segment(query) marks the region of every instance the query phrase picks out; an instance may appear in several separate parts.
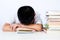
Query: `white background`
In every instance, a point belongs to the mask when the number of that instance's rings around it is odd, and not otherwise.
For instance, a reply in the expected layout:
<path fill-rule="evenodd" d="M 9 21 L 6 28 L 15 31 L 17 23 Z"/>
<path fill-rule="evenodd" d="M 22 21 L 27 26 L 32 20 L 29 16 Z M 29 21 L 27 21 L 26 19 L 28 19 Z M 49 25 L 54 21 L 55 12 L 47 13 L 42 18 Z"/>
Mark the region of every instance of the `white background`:
<path fill-rule="evenodd" d="M 49 10 L 60 10 L 60 0 L 0 0 L 0 28 L 2 30 L 2 25 L 5 23 L 5 21 L 7 21 L 8 19 L 11 18 L 14 14 L 17 13 L 17 11 L 19 7 L 24 5 L 29 5 L 32 6 L 35 9 L 36 13 L 40 13 L 42 22 L 43 21 L 43 24 L 45 24 L 46 23 L 46 16 L 45 15 L 46 15 L 46 11 L 49 11 Z M 1 38 L 4 38 L 5 36 Z M 7 38 L 8 36 L 6 36 Z M 2 33 L 1 33 L 2 34 Z M 7 35 L 7 34 L 6 35 Z M 8 34 L 9 35 L 9 34 Z"/>
<path fill-rule="evenodd" d="M 33 7 L 37 14 L 38 13 L 39 13 L 41 17 L 42 23 L 45 24 L 47 20 L 46 21 L 46 17 L 45 14 L 46 16 L 46 11 L 55 10 L 60 10 L 60 0 L 0 0 L 0 25 L 4 23 L 6 21 L 11 17 L 11 19 L 13 15 L 16 14 L 19 7 L 24 5 L 28 5 Z"/>

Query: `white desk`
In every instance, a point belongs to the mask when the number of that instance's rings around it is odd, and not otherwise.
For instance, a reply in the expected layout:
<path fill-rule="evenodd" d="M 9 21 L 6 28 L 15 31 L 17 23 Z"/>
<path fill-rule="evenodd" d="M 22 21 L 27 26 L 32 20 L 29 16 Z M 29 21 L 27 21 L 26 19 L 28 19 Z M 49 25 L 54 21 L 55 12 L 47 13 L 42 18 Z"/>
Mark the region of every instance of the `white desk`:
<path fill-rule="evenodd" d="M 42 32 L 40 33 L 41 32 L 37 33 L 25 34 L 19 34 L 12 32 L 14 33 L 9 32 L 11 33 L 0 33 L 0 39 L 3 40 L 41 40 L 39 39 L 43 40 L 47 38 L 46 37 L 45 38 L 46 34 Z"/>
<path fill-rule="evenodd" d="M 47 33 L 42 32 L 38 32 L 29 34 L 18 34 L 15 32 L 0 32 L 0 40 L 60 40 L 60 31 L 47 31 Z"/>

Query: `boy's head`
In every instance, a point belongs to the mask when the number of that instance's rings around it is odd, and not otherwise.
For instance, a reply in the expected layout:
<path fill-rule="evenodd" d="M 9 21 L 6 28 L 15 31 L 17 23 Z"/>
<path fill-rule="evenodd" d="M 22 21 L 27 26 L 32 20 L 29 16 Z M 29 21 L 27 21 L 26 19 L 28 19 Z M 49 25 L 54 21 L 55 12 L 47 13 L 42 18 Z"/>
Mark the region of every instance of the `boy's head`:
<path fill-rule="evenodd" d="M 18 18 L 21 23 L 27 25 L 34 23 L 33 19 L 34 21 L 35 12 L 33 8 L 29 6 L 23 6 L 19 8 L 17 14 L 18 14 Z"/>

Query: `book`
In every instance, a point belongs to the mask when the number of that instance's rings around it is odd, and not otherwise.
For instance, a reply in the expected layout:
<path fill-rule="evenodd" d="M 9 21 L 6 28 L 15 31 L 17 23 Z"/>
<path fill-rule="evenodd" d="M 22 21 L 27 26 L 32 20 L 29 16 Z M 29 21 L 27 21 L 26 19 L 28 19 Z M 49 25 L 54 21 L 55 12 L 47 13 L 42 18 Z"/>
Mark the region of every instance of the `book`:
<path fill-rule="evenodd" d="M 60 16 L 54 16 L 56 15 L 50 16 L 49 14 L 48 18 L 60 18 Z"/>
<path fill-rule="evenodd" d="M 24 28 L 17 28 L 17 30 L 16 30 L 18 34 L 27 34 L 34 33 L 32 29 Z"/>
<path fill-rule="evenodd" d="M 48 11 L 46 15 L 60 15 L 60 11 L 55 10 L 53 11 Z"/>
<path fill-rule="evenodd" d="M 48 18 L 48 22 L 60 22 L 60 18 Z"/>
<path fill-rule="evenodd" d="M 32 31 L 32 29 L 24 28 L 17 28 L 17 31 L 24 31 L 29 32 L 27 31 Z"/>

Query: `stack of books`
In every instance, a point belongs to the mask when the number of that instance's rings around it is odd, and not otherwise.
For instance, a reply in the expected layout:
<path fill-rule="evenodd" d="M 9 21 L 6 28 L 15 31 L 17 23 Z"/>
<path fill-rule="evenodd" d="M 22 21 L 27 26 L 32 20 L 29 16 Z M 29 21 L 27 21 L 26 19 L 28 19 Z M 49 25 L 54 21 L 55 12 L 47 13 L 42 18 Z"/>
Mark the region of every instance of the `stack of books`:
<path fill-rule="evenodd" d="M 48 10 L 47 15 L 48 21 L 47 19 L 49 27 L 51 29 L 57 30 L 55 29 L 60 30 L 60 11 L 49 11 Z"/>

